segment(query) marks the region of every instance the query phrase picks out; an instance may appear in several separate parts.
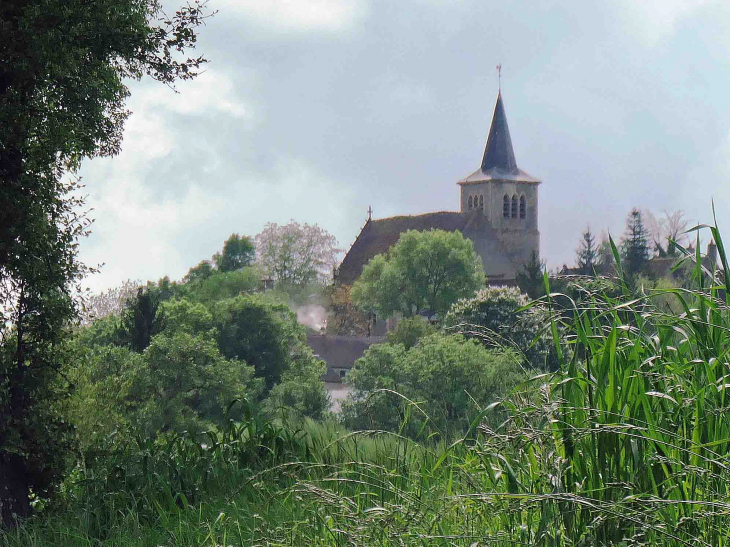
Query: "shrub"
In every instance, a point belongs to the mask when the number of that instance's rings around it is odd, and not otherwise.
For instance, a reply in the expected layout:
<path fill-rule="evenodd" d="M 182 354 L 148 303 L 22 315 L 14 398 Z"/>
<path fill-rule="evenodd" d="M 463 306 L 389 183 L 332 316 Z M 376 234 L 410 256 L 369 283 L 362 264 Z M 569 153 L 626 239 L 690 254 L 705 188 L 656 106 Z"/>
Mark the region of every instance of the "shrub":
<path fill-rule="evenodd" d="M 436 333 L 436 329 L 423 317 L 418 316 L 411 318 L 407 318 L 399 320 L 395 328 L 387 333 L 387 341 L 391 344 L 402 344 L 406 349 L 410 349 L 422 338 L 428 335 Z"/>
<path fill-rule="evenodd" d="M 477 339 L 487 347 L 495 348 L 504 347 L 521 354 L 532 366 L 552 369 L 557 367 L 550 333 L 546 329 L 549 325 L 550 316 L 548 311 L 538 306 L 520 311 L 529 301 L 529 297 L 513 287 L 501 286 L 482 289 L 473 298 L 460 300 L 453 305 L 444 319 L 443 325 L 446 330 L 460 333 L 469 338 Z"/>
<path fill-rule="evenodd" d="M 269 389 L 280 381 L 283 373 L 289 366 L 292 352 L 296 346 L 305 343 L 304 327 L 298 324 L 296 316 L 286 305 L 273 303 L 264 297 L 256 295 L 250 296 L 246 295 L 222 301 L 216 304 L 213 315 L 218 332 L 217 339 L 221 354 L 230 359 L 240 359 L 255 367 L 257 377 L 264 378 Z"/>
<path fill-rule="evenodd" d="M 405 431 L 416 436 L 427 415 L 430 428 L 442 432 L 467 429 L 470 421 L 479 411 L 508 394 L 516 385 L 526 379 L 527 375 L 512 352 L 488 349 L 474 340 L 470 340 L 460 335 L 446 335 L 438 333 L 422 338 L 417 345 L 408 350 L 401 344 L 385 344 L 372 346 L 348 374 L 347 381 L 354 391 L 343 404 L 343 416 L 348 427 L 398 430 L 408 414 L 411 420 Z M 419 405 L 420 411 L 410 407 L 408 400 Z M 399 394 L 381 391 L 382 388 Z"/>
<path fill-rule="evenodd" d="M 125 434 L 130 427 L 146 436 L 165 431 L 202 431 L 214 424 L 223 425 L 224 410 L 232 400 L 246 398 L 254 400 L 262 396 L 263 380 L 254 378 L 254 368 L 241 361 L 224 359 L 219 352 L 212 332 L 193 334 L 181 331 L 156 335 L 142 355 L 121 347 L 106 346 L 84 351 L 85 358 L 72 374 L 76 387 L 71 406 L 71 417 L 76 424 L 85 448 L 98 447 L 113 432 Z"/>

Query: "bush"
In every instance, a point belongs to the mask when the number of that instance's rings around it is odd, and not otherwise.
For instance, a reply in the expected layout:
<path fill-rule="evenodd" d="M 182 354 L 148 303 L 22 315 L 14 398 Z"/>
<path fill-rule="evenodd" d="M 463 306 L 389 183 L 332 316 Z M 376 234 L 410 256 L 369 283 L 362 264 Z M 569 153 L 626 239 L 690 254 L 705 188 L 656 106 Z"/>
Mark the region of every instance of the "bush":
<path fill-rule="evenodd" d="M 71 417 L 77 426 L 84 448 L 99 447 L 105 443 L 105 439 L 115 432 L 126 434 L 130 427 L 146 436 L 152 436 L 157 432 L 174 431 L 178 433 L 183 431 L 200 432 L 214 425 L 222 425 L 225 408 L 232 400 L 247 398 L 254 400 L 262 396 L 263 380 L 254 378 L 254 368 L 241 361 L 224 359 L 219 352 L 212 332 L 196 334 L 181 331 L 156 335 L 150 345 L 141 355 L 126 348 L 109 346 L 86 350 L 84 362 L 72 373 L 76 388 L 71 405 Z"/>
<path fill-rule="evenodd" d="M 448 331 L 457 332 L 469 338 L 475 338 L 487 347 L 496 348 L 503 347 L 508 348 L 524 356 L 525 360 L 535 367 L 554 369 L 557 365 L 550 331 L 545 329 L 549 326 L 550 317 L 549 312 L 543 308 L 537 306 L 519 311 L 529 303 L 529 297 L 513 287 L 489 287 L 478 291 L 474 298 L 460 300 L 453 305 L 444 319 L 443 325 Z"/>
<path fill-rule="evenodd" d="M 257 376 L 264 378 L 269 389 L 280 381 L 283 373 L 289 368 L 290 358 L 296 346 L 306 343 L 304 327 L 298 324 L 296 316 L 286 305 L 273 303 L 263 296 L 255 295 L 247 295 L 225 300 L 216 304 L 213 314 L 218 331 L 217 340 L 221 353 L 228 359 L 242 359 L 255 368 Z"/>
<path fill-rule="evenodd" d="M 387 341 L 391 344 L 402 344 L 406 349 L 410 349 L 422 338 L 436 332 L 436 328 L 431 325 L 425 318 L 418 316 L 411 318 L 407 318 L 399 320 L 395 328 L 387 333 Z"/>
<path fill-rule="evenodd" d="M 413 436 L 417 435 L 427 416 L 430 428 L 442 433 L 465 430 L 474 416 L 482 409 L 502 398 L 527 377 L 514 354 L 508 351 L 489 350 L 477 342 L 458 335 L 434 334 L 421 339 L 417 345 L 407 350 L 400 344 L 372 345 L 347 376 L 347 383 L 355 390 L 343 404 L 342 411 L 346 426 L 354 428 L 386 429 L 397 432 L 408 415 L 411 420 L 404 431 Z M 416 403 L 420 409 L 410 408 L 409 401 Z"/>

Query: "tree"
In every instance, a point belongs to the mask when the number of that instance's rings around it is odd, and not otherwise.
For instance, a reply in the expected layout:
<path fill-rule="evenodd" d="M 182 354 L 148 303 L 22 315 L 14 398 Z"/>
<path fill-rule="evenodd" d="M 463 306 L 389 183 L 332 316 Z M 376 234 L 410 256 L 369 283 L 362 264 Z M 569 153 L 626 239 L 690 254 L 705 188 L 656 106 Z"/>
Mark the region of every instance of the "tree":
<path fill-rule="evenodd" d="M 218 343 L 222 355 L 229 359 L 240 359 L 253 366 L 257 376 L 265 379 L 268 389 L 280 381 L 283 373 L 288 369 L 291 363 L 290 358 L 297 346 L 305 343 L 304 327 L 297 323 L 296 315 L 285 305 L 272 303 L 265 298 L 257 295 L 250 296 L 246 295 L 218 302 L 213 309 Z"/>
<path fill-rule="evenodd" d="M 543 274 L 545 267 L 544 262 L 540 260 L 536 251 L 533 251 L 529 262 L 523 265 L 522 270 L 516 274 L 516 282 L 519 288 L 524 292 L 532 299 L 539 298 L 545 294 Z"/>
<path fill-rule="evenodd" d="M 90 324 L 94 321 L 112 315 L 120 315 L 124 309 L 127 300 L 134 297 L 141 284 L 139 281 L 125 280 L 120 286 L 111 288 L 98 294 L 93 294 L 85 300 L 83 308 L 82 324 Z"/>
<path fill-rule="evenodd" d="M 665 219 L 665 230 L 663 240 L 667 242 L 667 255 L 674 257 L 680 255 L 675 243 L 687 244 L 689 241 L 686 235 L 688 222 L 684 217 L 684 213 L 681 209 L 673 212 L 664 211 Z"/>
<path fill-rule="evenodd" d="M 71 399 L 70 412 L 81 434 L 83 451 L 102 448 L 108 437 L 115 431 L 125 433 L 130 429 L 146 437 L 169 431 L 180 433 L 184 431 L 203 432 L 212 425 L 225 426 L 225 409 L 234 399 L 247 397 L 255 400 L 262 395 L 263 380 L 254 378 L 254 368 L 239 360 L 229 360 L 222 357 L 217 347 L 213 331 L 194 332 L 189 328 L 157 334 L 142 355 L 122 347 L 106 346 L 87 348 L 82 364 L 72 370 L 72 376 L 76 389 Z M 192 314 L 201 313 L 200 309 L 192 309 Z M 197 322 L 206 322 L 204 317 Z"/>
<path fill-rule="evenodd" d="M 320 420 L 328 409 L 330 404 L 329 394 L 325 388 L 321 378 L 327 371 L 327 366 L 323 361 L 315 357 L 310 347 L 305 344 L 298 344 L 290 357 L 290 365 L 282 374 L 280 382 L 272 388 L 266 404 L 271 415 L 283 409 L 287 411 L 292 409 L 300 415 Z"/>
<path fill-rule="evenodd" d="M 643 271 L 649 258 L 649 250 L 648 241 L 650 235 L 644 225 L 641 211 L 635 207 L 629 214 L 626 221 L 626 228 L 621 243 L 621 256 L 623 263 L 622 265 L 627 274 L 631 276 L 635 275 Z"/>
<path fill-rule="evenodd" d="M 49 496 L 66 468 L 75 440 L 73 429 L 60 411 L 59 401 L 68 394 L 70 386 L 61 373 L 72 360 L 64 341 L 69 331 L 70 320 L 78 315 L 77 303 L 70 295 L 78 288 L 78 282 L 88 270 L 77 260 L 78 239 L 87 233 L 87 224 L 76 210 L 82 201 L 66 195 L 79 189 L 73 183 L 56 187 L 61 194 L 45 203 L 40 200 L 32 201 L 25 226 L 13 226 L 11 232 L 0 233 L 0 260 L 0 527 L 9 526 L 30 513 L 29 495 L 31 490 L 40 498 Z M 9 210 L 0 205 L 0 217 L 15 214 L 14 204 Z M 12 189 L 6 186 L 3 173 L 0 195 Z M 4 109 L 0 98 L 0 113 Z"/>
<path fill-rule="evenodd" d="M 0 244 L 0 299 L 2 340 L 0 372 L 0 516 L 5 526 L 30 513 L 28 498 L 31 489 L 39 497 L 52 490 L 61 475 L 68 446 L 62 438 L 63 421 L 52 416 L 57 399 L 61 396 L 59 375 L 66 326 L 78 313 L 71 286 L 88 271 L 77 260 L 78 239 L 88 231 L 88 221 L 79 212 L 78 183 L 63 181 L 63 173 L 78 168 L 82 158 L 113 155 L 120 150 L 123 125 L 129 113 L 123 105 L 129 93 L 122 79 L 147 75 L 165 84 L 194 77 L 205 58 L 177 59 L 196 44 L 195 28 L 205 20 L 203 5 L 196 3 L 180 9 L 170 18 L 163 13 L 157 0 L 15 0 L 0 3 Z"/>
<path fill-rule="evenodd" d="M 209 277 L 186 284 L 188 290 L 187 295 L 189 299 L 209 304 L 218 301 L 235 297 L 241 294 L 254 292 L 259 288 L 261 273 L 255 266 L 249 266 L 240 270 L 225 272 L 216 272 Z"/>
<path fill-rule="evenodd" d="M 401 344 L 379 344 L 371 346 L 348 374 L 346 382 L 353 390 L 341 407 L 345 423 L 351 429 L 382 429 L 399 432 L 406 417 L 410 414 L 410 421 L 402 431 L 412 436 L 418 436 L 426 414 L 429 418 L 429 426 L 443 434 L 466 429 L 479 411 L 509 394 L 513 388 L 528 377 L 528 373 L 521 368 L 514 356 L 507 352 L 489 350 L 474 340 L 468 340 L 460 335 L 447 335 L 439 333 L 422 338 L 417 345 L 408 350 Z M 422 412 L 414 409 L 407 413 L 408 403 L 401 397 L 391 392 L 396 392 L 419 405 Z M 496 411 L 485 416 L 485 420 L 496 417 Z"/>
<path fill-rule="evenodd" d="M 387 332 L 387 341 L 391 344 L 400 344 L 409 349 L 417 344 L 420 339 L 436 332 L 436 328 L 432 325 L 424 318 L 419 316 L 399 320 L 394 329 Z"/>
<path fill-rule="evenodd" d="M 457 231 L 432 230 L 422 232 L 410 230 L 402 234 L 396 244 L 389 250 L 387 255 L 376 255 L 365 267 L 361 276 L 353 285 L 352 298 L 363 310 L 374 312 L 383 317 L 389 317 L 398 311 L 408 318 L 426 309 L 443 315 L 457 299 L 471 295 L 484 284 L 484 274 L 481 260 L 474 250 L 473 243 Z"/>
<path fill-rule="evenodd" d="M 241 269 L 252 264 L 255 257 L 255 249 L 254 244 L 249 237 L 245 236 L 242 237 L 234 233 L 225 242 L 221 253 L 215 253 L 214 259 L 217 269 L 221 272 L 228 272 Z"/>
<path fill-rule="evenodd" d="M 160 308 L 161 302 L 156 288 L 145 288 L 139 287 L 135 297 L 127 300 L 121 319 L 119 333 L 119 339 L 122 345 L 129 347 L 134 352 L 141 353 L 149 346 L 153 337 L 164 329 L 165 318 Z"/>
<path fill-rule="evenodd" d="M 604 232 L 598 247 L 598 265 L 604 270 L 612 268 L 615 264 L 615 260 L 609 239 L 608 234 Z"/>
<path fill-rule="evenodd" d="M 257 260 L 267 274 L 280 284 L 292 286 L 302 286 L 331 279 L 333 268 L 336 262 L 336 257 L 341 250 L 337 248 L 337 241 L 335 237 L 317 225 L 301 224 L 293 221 L 281 227 L 275 223 L 267 223 L 262 232 L 255 236 L 255 241 Z"/>
<path fill-rule="evenodd" d="M 653 245 L 653 250 L 661 257 L 678 257 L 677 242 L 686 246 L 689 242 L 686 234 L 688 222 L 684 217 L 684 212 L 681 210 L 670 212 L 666 210 L 663 211 L 663 217 L 657 219 L 650 211 L 646 210 L 642 212 Z"/>
<path fill-rule="evenodd" d="M 473 298 L 460 300 L 455 303 L 444 318 L 442 325 L 446 331 L 459 333 L 468 338 L 474 338 L 489 348 L 506 348 L 525 358 L 532 367 L 555 369 L 558 365 L 550 332 L 545 328 L 550 322 L 549 312 L 543 308 L 536 306 L 520 311 L 531 300 L 516 287 L 488 287 L 479 291 Z"/>
<path fill-rule="evenodd" d="M 190 268 L 183 280 L 186 283 L 204 280 L 210 277 L 214 272 L 213 268 L 213 264 L 208 260 L 202 260 L 197 266 Z"/>
<path fill-rule="evenodd" d="M 325 305 L 329 312 L 326 329 L 328 334 L 351 335 L 364 335 L 369 333 L 370 322 L 367 314 L 358 308 L 353 302 L 351 296 L 352 287 L 348 285 L 333 284 L 324 289 Z"/>
<path fill-rule="evenodd" d="M 577 266 L 582 275 L 593 275 L 598 262 L 598 249 L 595 241 L 595 237 L 590 230 L 590 226 L 588 226 L 582 236 L 579 249 L 576 251 L 577 259 Z"/>

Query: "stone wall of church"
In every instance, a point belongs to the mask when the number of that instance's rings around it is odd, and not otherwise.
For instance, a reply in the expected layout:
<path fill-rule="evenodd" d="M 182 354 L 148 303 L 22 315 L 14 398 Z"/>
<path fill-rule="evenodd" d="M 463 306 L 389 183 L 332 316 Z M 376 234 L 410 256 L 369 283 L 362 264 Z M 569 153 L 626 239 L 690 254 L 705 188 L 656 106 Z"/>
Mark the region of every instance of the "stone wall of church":
<path fill-rule="evenodd" d="M 497 229 L 503 244 L 507 249 L 513 262 L 519 265 L 529 262 L 532 252 L 536 251 L 539 255 L 540 236 L 538 228 L 538 185 L 531 183 L 505 183 L 496 184 L 494 190 L 495 197 L 492 208 L 498 209 L 498 213 L 492 217 L 492 225 Z M 517 214 L 515 219 L 513 215 L 512 197 L 517 197 Z M 523 196 L 525 200 L 525 218 L 521 218 L 521 207 L 520 200 Z M 508 196 L 509 208 L 509 217 L 505 217 L 505 196 Z"/>
<path fill-rule="evenodd" d="M 491 181 L 479 184 L 461 185 L 461 212 L 468 212 L 476 208 L 474 202 L 483 196 L 484 202 L 483 213 L 498 233 L 501 241 L 508 251 L 510 260 L 519 265 L 529 262 L 533 250 L 539 254 L 540 235 L 538 228 L 538 185 L 534 183 L 528 183 L 508 181 Z M 524 210 L 521 204 L 524 197 Z M 505 212 L 505 195 L 507 199 Z M 513 207 L 513 196 L 516 200 Z M 469 201 L 471 197 L 471 208 Z"/>

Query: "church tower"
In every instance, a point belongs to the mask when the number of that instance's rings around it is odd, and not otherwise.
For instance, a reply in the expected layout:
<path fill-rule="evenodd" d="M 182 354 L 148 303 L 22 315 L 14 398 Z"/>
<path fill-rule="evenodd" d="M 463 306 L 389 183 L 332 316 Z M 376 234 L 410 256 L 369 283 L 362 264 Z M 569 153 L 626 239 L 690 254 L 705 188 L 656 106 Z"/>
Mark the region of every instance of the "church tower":
<path fill-rule="evenodd" d="M 502 98 L 500 90 L 498 94 L 488 138 L 480 168 L 470 175 L 457 183 L 460 187 L 461 213 L 477 212 L 483 215 L 496 233 L 511 262 L 518 268 L 530 261 L 533 250 L 539 254 L 540 235 L 538 228 L 538 189 L 541 181 L 518 168 L 513 149 Z"/>

